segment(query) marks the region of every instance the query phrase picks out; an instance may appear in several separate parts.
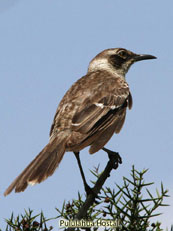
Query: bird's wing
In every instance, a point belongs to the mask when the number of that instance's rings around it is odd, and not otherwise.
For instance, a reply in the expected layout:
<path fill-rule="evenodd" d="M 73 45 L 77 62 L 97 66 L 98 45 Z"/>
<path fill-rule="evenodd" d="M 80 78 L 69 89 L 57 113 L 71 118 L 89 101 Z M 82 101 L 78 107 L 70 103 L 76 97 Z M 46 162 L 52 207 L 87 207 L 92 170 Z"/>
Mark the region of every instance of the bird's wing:
<path fill-rule="evenodd" d="M 103 86 L 98 89 L 95 89 L 95 93 L 90 95 L 78 109 L 74 116 L 72 120 L 72 130 L 77 131 L 81 133 L 91 135 L 99 131 L 106 129 L 114 123 L 114 131 L 118 133 L 120 130 L 124 122 L 126 109 L 127 105 L 130 109 L 132 105 L 132 98 L 129 89 L 128 84 L 123 80 L 118 78 L 113 81 L 114 84 L 109 84 L 111 83 L 104 81 Z"/>

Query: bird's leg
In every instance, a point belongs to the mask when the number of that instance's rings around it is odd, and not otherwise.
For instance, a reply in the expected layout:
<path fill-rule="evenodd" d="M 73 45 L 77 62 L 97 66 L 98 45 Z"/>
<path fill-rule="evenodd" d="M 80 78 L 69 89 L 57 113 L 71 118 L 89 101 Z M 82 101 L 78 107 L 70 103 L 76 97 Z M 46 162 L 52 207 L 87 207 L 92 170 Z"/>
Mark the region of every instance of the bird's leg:
<path fill-rule="evenodd" d="M 122 159 L 118 152 L 114 152 L 104 147 L 101 149 L 106 152 L 107 152 L 108 155 L 111 162 L 111 158 L 116 158 L 116 162 L 114 168 L 115 169 L 119 168 L 117 167 L 119 166 L 117 165 L 122 163 Z"/>
<path fill-rule="evenodd" d="M 85 190 L 87 195 L 92 194 L 93 194 L 93 192 L 89 185 L 87 184 L 83 169 L 81 163 L 79 155 L 79 152 L 74 152 L 75 156 L 77 160 L 77 161 L 79 167 L 83 182 Z"/>

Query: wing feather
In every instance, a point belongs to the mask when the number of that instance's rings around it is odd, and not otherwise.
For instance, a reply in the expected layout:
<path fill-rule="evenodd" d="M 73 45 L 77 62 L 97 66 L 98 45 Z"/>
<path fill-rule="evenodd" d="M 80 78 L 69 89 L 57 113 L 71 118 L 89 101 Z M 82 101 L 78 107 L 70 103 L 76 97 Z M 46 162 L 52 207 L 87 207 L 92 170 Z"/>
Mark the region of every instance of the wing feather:
<path fill-rule="evenodd" d="M 97 92 L 85 101 L 84 104 L 79 107 L 72 120 L 72 130 L 80 132 L 84 134 L 91 136 L 104 129 L 105 130 L 113 124 L 114 124 L 114 132 L 118 133 L 121 129 L 124 123 L 126 112 L 127 105 L 130 109 L 132 106 L 132 97 L 130 93 L 129 88 L 126 82 L 122 80 L 117 79 L 115 83 L 109 91 L 105 91 L 97 97 Z"/>
<path fill-rule="evenodd" d="M 101 133 L 100 132 L 100 136 L 92 143 L 90 148 L 89 150 L 90 154 L 92 154 L 96 152 L 102 148 L 104 147 L 104 146 L 109 140 L 112 136 L 115 130 L 116 123 L 113 123 L 115 124 L 111 124 L 113 125 L 108 127 Z"/>
<path fill-rule="evenodd" d="M 88 107 L 84 108 L 81 112 L 75 115 L 72 122 L 72 128 L 74 131 L 78 131 L 82 133 L 87 133 L 97 122 L 99 120 L 107 113 L 109 109 L 107 108 L 100 108 L 94 104 L 90 104 L 92 105 L 88 105 Z"/>

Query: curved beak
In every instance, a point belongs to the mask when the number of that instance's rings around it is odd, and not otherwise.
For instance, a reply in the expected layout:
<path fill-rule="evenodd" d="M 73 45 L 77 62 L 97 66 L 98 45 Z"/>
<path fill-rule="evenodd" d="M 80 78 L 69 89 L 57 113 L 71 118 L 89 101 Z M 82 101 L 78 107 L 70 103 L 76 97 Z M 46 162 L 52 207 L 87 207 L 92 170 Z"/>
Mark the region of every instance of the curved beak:
<path fill-rule="evenodd" d="M 150 59 L 154 59 L 158 58 L 152 55 L 144 54 L 139 54 L 141 55 L 136 55 L 135 54 L 134 59 L 135 63 L 137 61 L 147 60 Z"/>

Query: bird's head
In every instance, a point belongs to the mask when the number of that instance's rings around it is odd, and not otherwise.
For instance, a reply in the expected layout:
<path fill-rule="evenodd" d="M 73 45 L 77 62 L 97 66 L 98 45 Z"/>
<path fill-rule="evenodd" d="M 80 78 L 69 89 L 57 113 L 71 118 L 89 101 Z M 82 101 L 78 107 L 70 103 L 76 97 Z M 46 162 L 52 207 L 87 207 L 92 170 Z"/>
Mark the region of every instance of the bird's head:
<path fill-rule="evenodd" d="M 136 54 L 130 51 L 123 48 L 113 48 L 111 49 L 107 49 L 98 54 L 90 63 L 89 65 L 88 72 L 98 71 L 99 70 L 103 70 L 111 72 L 120 76 L 124 78 L 127 72 L 132 64 L 138 61 L 149 59 L 156 59 L 156 57 L 151 55 L 145 54 Z"/>

